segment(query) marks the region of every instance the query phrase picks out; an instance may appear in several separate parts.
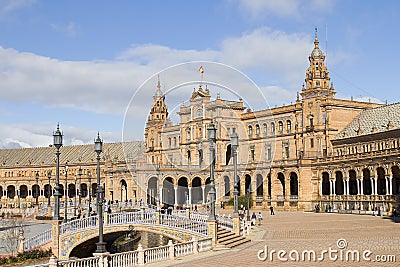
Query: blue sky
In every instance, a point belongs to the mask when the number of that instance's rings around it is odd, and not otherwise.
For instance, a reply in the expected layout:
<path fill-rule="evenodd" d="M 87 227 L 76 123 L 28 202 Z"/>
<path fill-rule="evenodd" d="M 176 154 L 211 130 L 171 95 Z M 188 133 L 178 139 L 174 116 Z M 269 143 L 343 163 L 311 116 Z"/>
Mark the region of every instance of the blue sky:
<path fill-rule="evenodd" d="M 257 84 L 271 106 L 287 104 L 295 100 L 296 92 L 300 90 L 308 63 L 308 56 L 313 48 L 314 28 L 318 28 L 320 46 L 327 55 L 327 64 L 338 98 L 368 100 L 393 103 L 399 101 L 398 86 L 399 39 L 400 5 L 399 1 L 281 0 L 271 1 L 255 0 L 187 1 L 78 1 L 0 0 L 0 147 L 25 147 L 46 146 L 52 143 L 51 135 L 58 122 L 64 133 L 66 145 L 92 143 L 99 130 L 105 142 L 122 141 L 123 123 L 127 106 L 132 102 L 139 111 L 129 120 L 133 127 L 124 140 L 142 140 L 145 123 L 152 95 L 156 87 L 156 76 L 159 71 L 163 90 L 167 90 L 184 77 L 183 72 L 174 74 L 180 78 L 161 71 L 176 64 L 195 61 L 207 61 L 225 64 L 241 71 Z M 144 89 L 143 98 L 131 100 L 138 88 Z M 204 75 L 225 75 L 218 73 L 211 73 L 206 67 Z M 217 92 L 210 88 L 214 98 Z"/>

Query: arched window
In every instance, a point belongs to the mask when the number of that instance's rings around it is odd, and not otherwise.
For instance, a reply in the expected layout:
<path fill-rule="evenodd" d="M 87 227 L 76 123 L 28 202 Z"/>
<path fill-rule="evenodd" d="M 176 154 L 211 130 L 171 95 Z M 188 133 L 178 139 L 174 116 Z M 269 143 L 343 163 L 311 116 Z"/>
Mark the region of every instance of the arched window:
<path fill-rule="evenodd" d="M 201 118 L 202 117 L 202 113 L 203 113 L 202 109 L 198 109 L 196 112 L 196 118 Z"/>
<path fill-rule="evenodd" d="M 281 135 L 283 132 L 283 123 L 284 122 L 280 121 L 278 123 L 278 130 Z"/>
<path fill-rule="evenodd" d="M 271 130 L 271 135 L 274 135 L 275 133 L 275 123 L 273 122 L 271 122 L 271 127 L 270 132 Z"/>
<path fill-rule="evenodd" d="M 253 130 L 252 126 L 249 126 L 248 129 L 249 138 L 251 138 L 253 134 Z"/>
<path fill-rule="evenodd" d="M 265 122 L 263 125 L 263 133 L 265 137 L 267 134 L 267 125 Z"/>
<path fill-rule="evenodd" d="M 289 120 L 287 120 L 286 125 L 287 123 L 286 127 L 287 129 L 287 133 L 291 133 L 291 121 Z"/>
<path fill-rule="evenodd" d="M 258 124 L 256 126 L 256 136 L 258 137 L 260 134 L 260 128 Z"/>

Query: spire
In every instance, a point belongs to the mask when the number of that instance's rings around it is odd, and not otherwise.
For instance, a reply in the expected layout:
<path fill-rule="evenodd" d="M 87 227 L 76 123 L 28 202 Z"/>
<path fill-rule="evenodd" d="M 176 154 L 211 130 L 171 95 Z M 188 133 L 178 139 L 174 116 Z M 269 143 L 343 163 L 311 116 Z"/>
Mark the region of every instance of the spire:
<path fill-rule="evenodd" d="M 155 101 L 159 98 L 164 96 L 163 92 L 161 90 L 160 78 L 158 74 L 158 76 L 157 89 L 153 97 L 154 101 Z"/>

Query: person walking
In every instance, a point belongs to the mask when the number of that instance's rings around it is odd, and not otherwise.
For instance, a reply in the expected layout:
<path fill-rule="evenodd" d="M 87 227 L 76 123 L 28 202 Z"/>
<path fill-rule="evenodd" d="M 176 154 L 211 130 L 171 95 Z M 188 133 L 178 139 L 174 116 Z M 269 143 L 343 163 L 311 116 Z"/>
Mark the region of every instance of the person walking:
<path fill-rule="evenodd" d="M 261 212 L 259 212 L 257 218 L 258 216 L 258 225 L 261 225 L 261 222 L 263 219 Z"/>
<path fill-rule="evenodd" d="M 273 206 L 271 206 L 270 209 L 270 213 L 271 215 L 275 215 Z"/>
<path fill-rule="evenodd" d="M 257 217 L 255 213 L 256 212 L 253 212 L 251 218 L 251 223 L 254 227 L 256 225 L 256 221 Z"/>

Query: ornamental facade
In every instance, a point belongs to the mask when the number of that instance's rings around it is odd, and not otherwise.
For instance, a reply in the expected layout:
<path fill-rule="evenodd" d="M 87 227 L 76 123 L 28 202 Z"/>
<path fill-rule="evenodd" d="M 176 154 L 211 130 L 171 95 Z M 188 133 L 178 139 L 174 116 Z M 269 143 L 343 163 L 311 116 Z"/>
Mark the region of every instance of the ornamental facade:
<path fill-rule="evenodd" d="M 180 122 L 175 124 L 170 121 L 166 99 L 158 83 L 146 125 L 144 142 L 106 144 L 101 163 L 101 179 L 105 186 L 105 199 L 112 201 L 142 201 L 154 205 L 195 206 L 207 205 L 210 180 L 209 175 L 210 154 L 207 129 L 211 122 L 217 126 L 215 177 L 218 204 L 232 199 L 234 183 L 231 137 L 234 131 L 239 135 L 238 161 L 239 195 L 249 194 L 257 208 L 272 206 L 286 210 L 311 210 L 318 204 L 323 208 L 337 210 L 371 210 L 379 206 L 386 212 L 399 204 L 400 186 L 399 154 L 400 148 L 400 104 L 383 105 L 376 103 L 337 99 L 329 71 L 325 65 L 325 56 L 316 37 L 314 41 L 314 48 L 309 57 L 309 66 L 305 74 L 305 81 L 294 104 L 256 111 L 248 110 L 242 101 L 223 100 L 218 94 L 212 99 L 212 89 L 206 85 L 200 84 L 187 103 L 181 105 L 178 113 Z M 34 204 L 38 191 L 40 202 L 46 202 L 54 185 L 54 177 L 48 182 L 47 176 L 50 171 L 54 176 L 55 166 L 55 148 L 0 149 L 0 193 L 3 206 L 14 207 Z M 64 195 L 71 199 L 76 196 L 86 201 L 91 190 L 94 196 L 96 184 L 88 179 L 90 173 L 95 177 L 95 155 L 92 145 L 62 147 L 60 162 L 68 164 L 68 174 L 60 173 L 60 181 Z M 67 179 L 66 187 L 62 177 Z"/>

